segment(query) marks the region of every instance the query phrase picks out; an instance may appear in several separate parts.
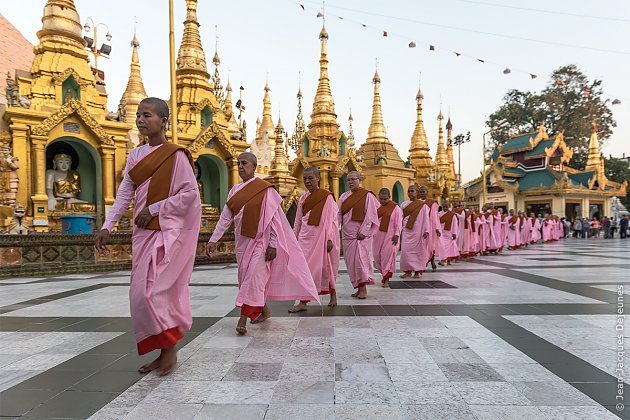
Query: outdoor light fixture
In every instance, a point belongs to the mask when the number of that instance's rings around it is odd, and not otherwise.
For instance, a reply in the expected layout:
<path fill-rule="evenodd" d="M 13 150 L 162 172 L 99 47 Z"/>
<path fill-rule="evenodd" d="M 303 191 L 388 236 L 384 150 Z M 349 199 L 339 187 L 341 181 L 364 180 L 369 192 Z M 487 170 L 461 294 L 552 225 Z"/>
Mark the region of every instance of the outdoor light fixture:
<path fill-rule="evenodd" d="M 105 56 L 109 56 L 109 55 L 111 51 L 111 46 L 107 44 L 102 44 L 100 49 L 97 51 L 99 51 L 101 55 Z"/>
<path fill-rule="evenodd" d="M 98 43 L 98 27 L 103 26 L 107 31 L 105 36 L 107 41 L 111 41 L 112 35 L 107 25 L 103 23 L 95 23 L 91 17 L 88 16 L 83 27 L 86 32 L 92 31 L 93 38 L 85 36 L 83 37 L 87 44 L 86 49 L 94 55 L 94 69 L 98 70 L 98 57 L 101 56 L 108 59 L 112 48 L 110 45 L 103 43 L 99 49 L 95 48 Z"/>
<path fill-rule="evenodd" d="M 83 37 L 87 44 L 86 48 L 91 49 L 94 43 L 94 42 L 93 38 L 92 38 L 85 36 Z"/>

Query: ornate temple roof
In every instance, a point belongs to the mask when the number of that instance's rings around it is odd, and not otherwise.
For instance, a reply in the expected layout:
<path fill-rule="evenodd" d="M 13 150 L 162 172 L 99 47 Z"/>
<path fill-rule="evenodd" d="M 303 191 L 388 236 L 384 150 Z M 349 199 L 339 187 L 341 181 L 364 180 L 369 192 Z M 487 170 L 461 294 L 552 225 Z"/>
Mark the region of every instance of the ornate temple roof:
<path fill-rule="evenodd" d="M 434 167 L 433 162 L 429 152 L 429 145 L 423 121 L 422 108 L 423 95 L 420 88 L 416 96 L 417 108 L 416 106 L 417 115 L 415 127 L 411 139 L 411 143 L 409 160 L 416 170 L 417 178 L 426 179 L 433 175 Z"/>
<path fill-rule="evenodd" d="M 141 68 L 138 55 L 138 49 L 140 45 L 135 32 L 131 43 L 132 49 L 132 54 L 130 68 L 130 74 L 126 88 L 122 95 L 121 100 L 125 100 L 127 113 L 126 122 L 132 122 L 135 120 L 135 116 L 139 103 L 147 96 L 141 75 Z"/>
<path fill-rule="evenodd" d="M 197 0 L 186 0 L 186 18 L 184 22 L 184 29 L 176 63 L 178 75 L 196 75 L 205 80 L 209 80 L 210 76 L 207 69 L 205 53 L 203 49 L 199 29 L 200 24 L 197 18 Z"/>

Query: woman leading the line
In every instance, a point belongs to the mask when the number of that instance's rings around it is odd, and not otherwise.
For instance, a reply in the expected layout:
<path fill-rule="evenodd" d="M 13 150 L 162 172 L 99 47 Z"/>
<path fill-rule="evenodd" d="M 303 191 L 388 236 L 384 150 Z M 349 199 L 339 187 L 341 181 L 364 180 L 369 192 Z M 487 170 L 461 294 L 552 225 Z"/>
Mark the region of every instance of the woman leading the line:
<path fill-rule="evenodd" d="M 148 143 L 130 151 L 123 177 L 113 205 L 102 228 L 96 239 L 96 249 L 101 254 L 107 254 L 107 241 L 113 227 L 128 208 L 133 198 L 134 204 L 134 227 L 132 237 L 132 268 L 129 294 L 131 317 L 139 355 L 160 349 L 160 354 L 154 361 L 139 367 L 139 373 L 146 373 L 156 369 L 161 376 L 169 374 L 175 367 L 177 360 L 176 344 L 192 324 L 189 295 L 189 283 L 193 268 L 200 226 L 201 210 L 197 181 L 194 174 L 192 157 L 186 149 L 166 141 L 165 128 L 169 114 L 168 106 L 163 100 L 156 98 L 146 98 L 139 105 L 136 118 L 136 124 L 140 133 L 148 137 Z"/>

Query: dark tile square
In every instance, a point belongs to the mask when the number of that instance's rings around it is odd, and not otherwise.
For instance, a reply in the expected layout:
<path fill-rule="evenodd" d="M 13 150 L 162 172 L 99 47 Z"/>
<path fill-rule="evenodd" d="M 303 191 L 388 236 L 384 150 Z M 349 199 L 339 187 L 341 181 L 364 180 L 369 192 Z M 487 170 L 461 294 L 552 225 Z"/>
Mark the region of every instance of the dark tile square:
<path fill-rule="evenodd" d="M 48 390 L 61 392 L 67 389 L 76 383 L 84 379 L 94 372 L 76 371 L 69 371 L 49 370 L 38 375 L 28 379 L 14 386 L 12 389 L 29 390 Z"/>
<path fill-rule="evenodd" d="M 392 316 L 414 316 L 418 314 L 413 307 L 409 305 L 382 305 L 387 315 Z"/>
<path fill-rule="evenodd" d="M 322 316 L 355 316 L 355 314 L 352 306 L 346 305 L 339 305 L 335 307 L 323 307 Z"/>
<path fill-rule="evenodd" d="M 283 363 L 243 363 L 235 362 L 222 380 L 227 381 L 276 381 L 278 380 Z"/>
<path fill-rule="evenodd" d="M 573 261 L 570 259 L 554 257 L 531 257 L 527 258 L 527 257 L 523 259 L 537 261 Z"/>
<path fill-rule="evenodd" d="M 356 316 L 386 316 L 387 314 L 382 306 L 378 305 L 352 305 Z"/>
<path fill-rule="evenodd" d="M 411 288 L 406 282 L 402 281 L 390 281 L 389 284 L 390 289 L 407 289 Z"/>
<path fill-rule="evenodd" d="M 83 353 L 52 368 L 51 371 L 78 371 L 88 373 L 96 372 L 111 364 L 123 356 L 116 354 L 89 354 Z"/>
<path fill-rule="evenodd" d="M 442 289 L 447 288 L 457 288 L 454 286 L 449 284 L 442 281 L 434 280 L 429 280 L 425 282 L 433 288 L 438 288 Z"/>
<path fill-rule="evenodd" d="M 430 282 L 417 280 L 416 281 L 410 280 L 409 280 L 402 282 L 408 286 L 408 288 L 415 289 L 429 289 L 434 287 L 428 283 Z"/>
<path fill-rule="evenodd" d="M 119 395 L 119 393 L 95 392 L 65 391 L 32 410 L 28 413 L 28 417 L 54 418 L 87 418 L 89 417 Z"/>
<path fill-rule="evenodd" d="M 1 392 L 0 393 L 0 416 L 20 416 L 24 414 L 48 400 L 58 394 L 60 391 L 44 390 L 20 390 L 14 388 Z"/>
<path fill-rule="evenodd" d="M 129 372 L 117 371 L 101 371 L 73 385 L 69 390 L 74 391 L 114 392 L 122 393 L 124 391 L 143 377 L 144 376 L 136 371 Z"/>

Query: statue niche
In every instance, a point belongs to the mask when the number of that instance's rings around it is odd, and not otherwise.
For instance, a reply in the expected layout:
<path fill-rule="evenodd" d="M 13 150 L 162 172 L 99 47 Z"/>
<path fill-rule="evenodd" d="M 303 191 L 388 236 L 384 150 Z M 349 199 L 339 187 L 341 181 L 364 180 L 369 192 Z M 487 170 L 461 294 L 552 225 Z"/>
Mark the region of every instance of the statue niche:
<path fill-rule="evenodd" d="M 46 190 L 48 198 L 48 207 L 49 211 L 59 210 L 70 211 L 88 211 L 93 210 L 93 205 L 77 198 L 81 192 L 79 172 L 71 169 L 72 161 L 72 156 L 64 153 L 59 153 L 54 155 L 53 160 L 53 168 L 46 171 Z"/>
<path fill-rule="evenodd" d="M 19 181 L 17 171 L 18 167 L 18 158 L 12 156 L 12 150 L 9 142 L 3 142 L 1 149 L 0 162 L 0 205 L 14 205 L 16 201 Z"/>

